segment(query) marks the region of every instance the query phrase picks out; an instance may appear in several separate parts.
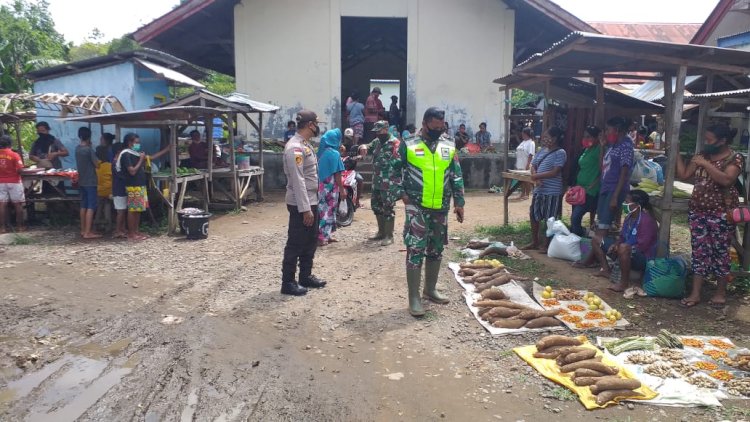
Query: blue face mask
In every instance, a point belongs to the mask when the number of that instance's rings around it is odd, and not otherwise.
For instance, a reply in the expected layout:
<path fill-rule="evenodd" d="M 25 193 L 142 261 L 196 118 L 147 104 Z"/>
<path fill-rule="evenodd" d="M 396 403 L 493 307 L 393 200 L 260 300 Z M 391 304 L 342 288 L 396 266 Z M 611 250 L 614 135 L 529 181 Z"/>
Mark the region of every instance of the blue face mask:
<path fill-rule="evenodd" d="M 139 143 L 137 143 L 133 145 L 132 150 L 138 152 L 141 150 L 141 144 Z"/>

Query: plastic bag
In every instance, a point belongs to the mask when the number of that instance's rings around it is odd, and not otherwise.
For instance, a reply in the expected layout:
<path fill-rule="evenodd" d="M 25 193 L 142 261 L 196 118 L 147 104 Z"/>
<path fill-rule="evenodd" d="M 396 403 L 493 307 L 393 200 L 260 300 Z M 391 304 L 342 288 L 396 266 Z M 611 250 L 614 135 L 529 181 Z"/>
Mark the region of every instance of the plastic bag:
<path fill-rule="evenodd" d="M 658 258 L 647 261 L 645 270 L 643 288 L 648 296 L 672 298 L 678 298 L 683 297 L 686 286 L 687 263 L 682 258 Z"/>
<path fill-rule="evenodd" d="M 574 234 L 556 234 L 551 241 L 546 254 L 550 257 L 571 261 L 579 261 L 581 258 L 580 244 L 581 238 Z"/>
<path fill-rule="evenodd" d="M 559 220 L 555 220 L 552 216 L 547 221 L 547 228 L 546 233 L 547 237 L 552 237 L 558 234 L 567 235 L 572 234 L 563 222 Z"/>
<path fill-rule="evenodd" d="M 348 204 L 346 200 L 342 200 L 339 202 L 338 211 L 339 217 L 344 218 L 347 216 L 348 212 Z"/>
<path fill-rule="evenodd" d="M 646 160 L 641 153 L 635 153 L 634 159 L 635 163 L 631 177 L 631 183 L 640 183 L 642 179 L 648 179 L 660 185 L 664 183 L 663 170 L 659 164 L 650 160 Z"/>

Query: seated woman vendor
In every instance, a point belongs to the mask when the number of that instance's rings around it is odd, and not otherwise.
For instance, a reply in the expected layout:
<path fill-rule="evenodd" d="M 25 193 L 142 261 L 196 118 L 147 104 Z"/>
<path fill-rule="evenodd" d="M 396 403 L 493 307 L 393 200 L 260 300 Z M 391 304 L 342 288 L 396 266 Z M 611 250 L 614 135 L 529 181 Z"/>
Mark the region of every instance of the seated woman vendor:
<path fill-rule="evenodd" d="M 188 147 L 188 151 L 190 159 L 190 167 L 200 169 L 204 169 L 208 168 L 209 148 L 208 143 L 201 140 L 201 135 L 199 131 L 195 130 L 190 132 L 191 142 Z"/>
<path fill-rule="evenodd" d="M 636 295 L 641 296 L 646 295 L 640 286 L 630 286 L 630 270 L 645 271 L 646 260 L 654 258 L 657 242 L 658 226 L 651 214 L 651 206 L 648 194 L 641 190 L 633 190 L 627 195 L 623 204 L 623 213 L 627 215 L 622 226 L 620 235 L 616 241 L 609 238 L 604 240 L 601 248 L 592 248 L 593 253 L 588 256 L 584 261 L 573 265 L 577 267 L 590 267 L 596 260 L 605 261 L 604 256 L 605 252 L 613 259 L 619 262 L 621 273 L 621 281 L 608 288 L 617 292 L 625 292 L 624 297 L 631 298 Z M 609 279 L 611 275 L 610 268 L 604 268 L 596 275 Z"/>

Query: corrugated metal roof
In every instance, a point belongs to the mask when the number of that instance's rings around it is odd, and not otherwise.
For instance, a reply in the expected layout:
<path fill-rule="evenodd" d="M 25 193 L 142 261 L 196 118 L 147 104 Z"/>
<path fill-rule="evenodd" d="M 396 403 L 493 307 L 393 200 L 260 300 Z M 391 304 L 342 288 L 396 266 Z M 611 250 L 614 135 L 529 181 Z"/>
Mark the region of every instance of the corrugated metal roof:
<path fill-rule="evenodd" d="M 668 42 L 687 44 L 701 27 L 701 23 L 638 23 L 616 22 L 588 22 L 602 34 L 621 37 L 642 39 L 655 41 Z"/>
<path fill-rule="evenodd" d="M 630 95 L 641 100 L 652 102 L 659 101 L 664 98 L 664 82 L 657 80 L 649 80 L 631 92 Z M 698 80 L 702 76 L 695 75 L 686 77 L 686 86 Z M 672 77 L 672 87 L 675 88 L 676 79 Z M 686 93 L 690 93 L 686 91 Z"/>
<path fill-rule="evenodd" d="M 550 96 L 555 99 L 560 99 L 567 102 L 586 107 L 595 105 L 596 93 L 596 87 L 594 84 L 573 78 L 550 78 Z M 612 89 L 605 87 L 605 103 L 614 106 L 624 109 L 634 109 L 655 112 L 660 112 L 664 110 L 663 106 L 639 99 Z M 530 84 L 523 85 L 522 89 L 528 90 L 534 92 L 544 92 L 545 81 L 518 75 L 509 75 L 492 81 L 504 85 L 512 85 L 528 81 Z"/>
<path fill-rule="evenodd" d="M 207 117 L 219 115 L 226 111 L 214 108 L 193 106 L 177 106 L 175 107 L 170 107 L 140 110 L 116 113 L 85 116 L 61 119 L 58 120 L 69 121 L 99 123 L 103 125 L 115 124 L 123 126 L 130 124 L 136 124 L 140 127 L 161 126 L 165 124 L 171 124 L 175 121 L 194 121 L 201 120 Z"/>
<path fill-rule="evenodd" d="M 240 104 L 244 104 L 250 106 L 254 111 L 267 112 L 272 113 L 278 111 L 281 107 L 274 105 L 260 102 L 250 99 L 248 95 L 236 92 L 234 92 L 225 97 L 228 101 Z"/>
<path fill-rule="evenodd" d="M 720 71 L 734 66 L 736 73 L 750 73 L 750 52 L 714 47 L 623 38 L 590 33 L 574 32 L 552 46 L 544 52 L 536 54 L 514 68 L 514 73 L 522 73 L 550 74 L 559 73 L 559 69 L 586 69 L 591 73 L 616 71 L 625 72 L 675 72 L 679 65 L 687 65 L 689 74 L 702 74 L 709 70 Z"/>
<path fill-rule="evenodd" d="M 280 109 L 278 106 L 264 103 L 253 100 L 246 94 L 236 92 L 232 93 L 227 96 L 223 96 L 204 89 L 201 89 L 184 96 L 152 107 L 155 108 L 161 108 L 177 106 L 197 106 L 204 105 L 212 107 L 216 107 L 234 112 L 251 112 L 274 113 Z"/>
<path fill-rule="evenodd" d="M 736 97 L 750 97 L 750 88 L 746 89 L 743 89 L 728 91 L 710 93 L 698 94 L 690 95 L 684 97 L 686 101 L 690 100 L 709 99 L 729 98 Z"/>
<path fill-rule="evenodd" d="M 206 86 L 178 72 L 144 60 L 135 59 L 136 62 L 168 80 L 175 82 L 180 85 L 181 85 L 203 88 Z"/>
<path fill-rule="evenodd" d="M 200 79 L 206 77 L 206 72 L 196 67 L 189 63 L 169 54 L 151 49 L 146 48 L 138 50 L 116 53 L 104 56 L 95 57 L 75 62 L 67 63 L 30 72 L 26 75 L 34 81 L 49 79 L 69 74 L 78 73 L 102 66 L 120 63 L 132 59 L 144 59 L 157 64 L 177 71 L 194 79 Z"/>

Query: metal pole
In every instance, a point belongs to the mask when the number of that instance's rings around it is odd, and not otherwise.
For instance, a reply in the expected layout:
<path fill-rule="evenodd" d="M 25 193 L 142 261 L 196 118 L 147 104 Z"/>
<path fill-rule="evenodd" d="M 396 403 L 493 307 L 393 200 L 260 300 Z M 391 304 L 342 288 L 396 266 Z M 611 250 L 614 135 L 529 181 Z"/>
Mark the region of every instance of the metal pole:
<path fill-rule="evenodd" d="M 603 129 L 605 124 L 606 119 L 605 112 L 605 101 L 604 80 L 603 75 L 599 74 L 595 76 L 596 92 L 595 119 L 595 123 L 597 127 Z"/>
<path fill-rule="evenodd" d="M 263 139 L 263 113 L 259 111 L 258 115 L 259 121 L 258 127 L 259 139 L 259 146 L 260 150 L 259 155 L 259 164 L 261 168 L 262 173 L 258 177 L 258 187 L 257 200 L 262 202 L 264 194 L 263 196 L 264 189 L 263 187 L 264 173 L 263 175 L 264 170 Z"/>
<path fill-rule="evenodd" d="M 178 165 L 177 148 L 177 128 L 175 124 L 169 126 L 170 133 L 169 146 L 170 150 L 169 150 L 171 165 L 171 175 L 169 183 L 169 205 L 168 226 L 169 234 L 173 234 L 176 229 L 176 195 L 178 187 L 177 184 L 177 169 Z"/>
<path fill-rule="evenodd" d="M 507 85 L 505 88 L 505 109 L 504 113 L 505 133 L 505 146 L 503 149 L 503 172 L 508 172 L 509 152 L 510 144 L 509 146 L 510 126 L 510 116 L 511 108 L 510 110 L 511 90 Z M 505 190 L 503 192 L 503 224 L 506 225 L 509 223 L 509 215 L 508 196 Z M 506 188 L 510 186 L 507 182 L 502 185 Z"/>

